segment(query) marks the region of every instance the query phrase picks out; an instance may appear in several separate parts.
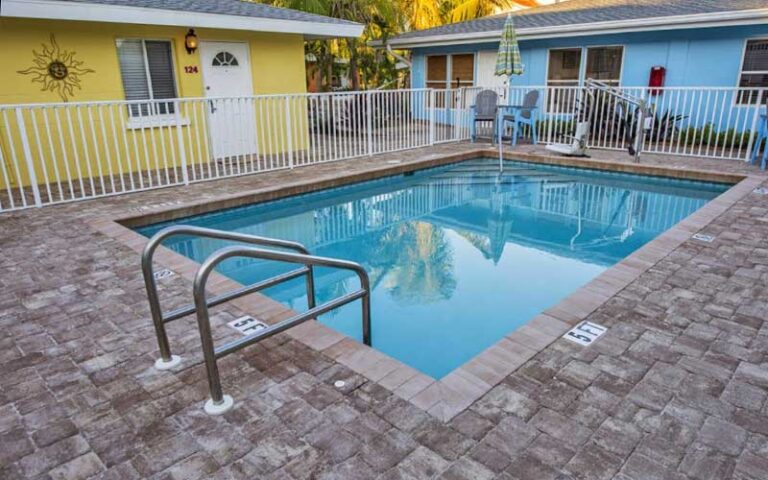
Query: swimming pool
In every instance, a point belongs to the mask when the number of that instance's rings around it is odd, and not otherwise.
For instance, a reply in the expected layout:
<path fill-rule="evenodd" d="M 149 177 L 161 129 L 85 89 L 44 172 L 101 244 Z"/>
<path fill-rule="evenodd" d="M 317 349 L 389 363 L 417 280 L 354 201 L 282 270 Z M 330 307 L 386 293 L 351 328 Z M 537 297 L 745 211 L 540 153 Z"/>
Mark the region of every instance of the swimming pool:
<path fill-rule="evenodd" d="M 499 176 L 497 160 L 480 159 L 212 213 L 136 229 L 148 237 L 169 224 L 185 224 L 299 241 L 314 254 L 357 261 L 367 269 L 371 280 L 372 332 L 373 347 L 438 380 L 604 271 L 730 187 L 726 185 L 506 161 L 504 173 Z M 229 259 L 220 265 L 219 272 L 242 283 L 253 283 L 288 270 L 292 266 L 245 259 Z M 318 302 L 327 301 L 359 287 L 353 273 L 326 268 L 315 269 Z M 360 309 L 356 303 L 322 316 L 319 321 L 353 338 L 361 339 Z M 178 236 L 164 245 L 199 262 L 228 242 Z M 266 295 L 300 311 L 307 308 L 302 278 L 264 291 Z"/>

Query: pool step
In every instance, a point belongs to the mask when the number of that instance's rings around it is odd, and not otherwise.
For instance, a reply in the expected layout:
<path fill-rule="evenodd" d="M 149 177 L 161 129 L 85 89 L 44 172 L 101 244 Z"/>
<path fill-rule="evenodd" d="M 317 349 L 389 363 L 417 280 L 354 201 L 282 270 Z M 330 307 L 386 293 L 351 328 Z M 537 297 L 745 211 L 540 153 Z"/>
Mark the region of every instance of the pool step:
<path fill-rule="evenodd" d="M 497 168 L 497 171 L 475 170 L 453 170 L 431 176 L 429 177 L 433 179 L 445 179 L 461 177 L 471 173 L 473 180 L 481 179 L 485 178 L 490 179 L 496 179 L 500 175 Z M 522 169 L 505 169 L 501 176 L 502 178 L 519 177 L 528 177 L 549 180 L 556 177 L 561 178 L 568 178 L 557 172 L 544 172 L 540 170 L 532 169 Z"/>

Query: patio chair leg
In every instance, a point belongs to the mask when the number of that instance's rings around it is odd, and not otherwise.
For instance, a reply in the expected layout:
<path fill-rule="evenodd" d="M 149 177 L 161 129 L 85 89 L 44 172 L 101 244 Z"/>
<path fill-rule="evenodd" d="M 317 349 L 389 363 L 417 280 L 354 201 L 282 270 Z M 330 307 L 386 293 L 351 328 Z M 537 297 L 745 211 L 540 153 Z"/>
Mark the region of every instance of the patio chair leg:
<path fill-rule="evenodd" d="M 518 122 L 516 121 L 514 122 L 513 123 L 513 130 L 511 142 L 511 146 L 516 146 L 518 137 Z"/>
<path fill-rule="evenodd" d="M 533 145 L 535 145 L 539 142 L 537 140 L 537 136 L 536 121 L 534 116 L 531 120 L 531 124 L 530 124 L 532 140 Z"/>
<path fill-rule="evenodd" d="M 472 121 L 470 128 L 471 142 L 474 143 L 476 142 L 476 122 L 474 121 Z"/>
<path fill-rule="evenodd" d="M 757 163 L 758 159 L 760 159 L 760 149 L 762 141 L 764 136 L 762 131 L 759 131 L 752 150 L 750 153 L 750 163 Z M 768 149 L 768 143 L 765 148 Z"/>

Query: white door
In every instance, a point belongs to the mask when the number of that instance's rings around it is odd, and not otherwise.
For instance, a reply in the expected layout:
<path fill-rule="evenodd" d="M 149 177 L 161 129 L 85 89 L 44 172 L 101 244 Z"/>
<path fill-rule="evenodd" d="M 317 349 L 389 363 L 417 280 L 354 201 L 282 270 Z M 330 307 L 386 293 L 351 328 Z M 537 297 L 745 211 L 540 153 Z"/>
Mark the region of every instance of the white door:
<path fill-rule="evenodd" d="M 505 82 L 505 77 L 495 76 L 495 68 L 497 55 L 497 51 L 479 51 L 477 57 L 478 61 L 477 68 L 477 78 L 476 85 L 480 87 L 492 88 L 503 87 Z"/>
<path fill-rule="evenodd" d="M 251 72 L 248 47 L 247 43 L 231 42 L 211 42 L 203 41 L 200 45 L 203 79 L 206 98 L 208 96 L 209 128 L 213 153 L 216 159 L 256 154 L 257 149 L 254 102 L 249 97 L 253 95 Z"/>

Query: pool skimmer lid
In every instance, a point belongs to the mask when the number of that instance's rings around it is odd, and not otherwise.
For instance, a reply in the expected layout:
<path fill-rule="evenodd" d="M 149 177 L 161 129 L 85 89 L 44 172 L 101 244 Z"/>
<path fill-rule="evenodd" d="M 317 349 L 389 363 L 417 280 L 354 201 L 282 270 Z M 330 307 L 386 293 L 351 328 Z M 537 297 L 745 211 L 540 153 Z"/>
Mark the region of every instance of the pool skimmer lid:
<path fill-rule="evenodd" d="M 563 337 L 564 338 L 580 345 L 585 346 L 589 346 L 602 335 L 607 331 L 607 327 L 602 326 L 588 321 L 584 321 L 579 324 L 567 332 Z"/>
<path fill-rule="evenodd" d="M 698 241 L 706 243 L 711 243 L 714 241 L 715 237 L 712 235 L 705 234 L 701 233 L 696 233 L 698 234 L 694 234 L 691 238 Z"/>
<path fill-rule="evenodd" d="M 268 328 L 267 324 L 250 316 L 243 316 L 227 323 L 227 325 L 243 335 L 249 335 Z"/>
<path fill-rule="evenodd" d="M 760 195 L 768 195 L 768 187 L 758 187 L 753 190 L 753 193 Z"/>

